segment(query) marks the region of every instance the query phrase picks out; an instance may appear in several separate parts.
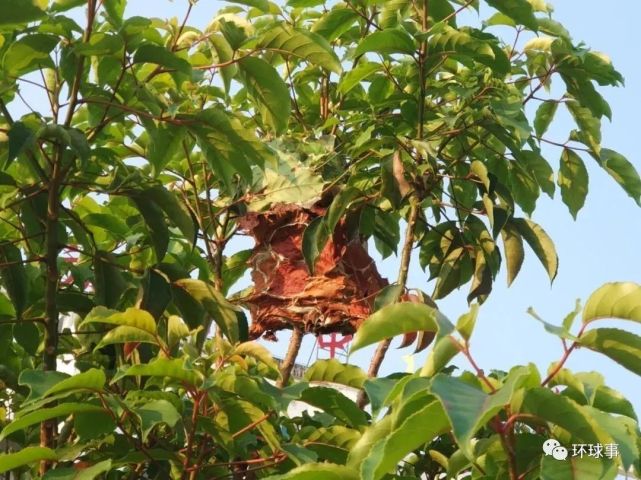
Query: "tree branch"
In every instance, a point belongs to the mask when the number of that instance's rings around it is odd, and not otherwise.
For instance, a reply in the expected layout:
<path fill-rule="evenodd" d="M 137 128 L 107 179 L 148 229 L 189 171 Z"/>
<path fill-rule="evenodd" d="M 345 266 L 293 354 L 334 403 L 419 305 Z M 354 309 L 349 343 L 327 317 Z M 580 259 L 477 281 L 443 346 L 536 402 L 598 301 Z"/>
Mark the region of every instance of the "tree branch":
<path fill-rule="evenodd" d="M 401 257 L 399 273 L 397 281 L 399 288 L 398 293 L 393 302 L 397 302 L 404 291 L 406 286 L 414 240 L 414 234 L 420 208 L 420 203 L 416 194 L 411 194 L 410 201 L 410 210 L 408 218 L 404 244 Z M 387 339 L 380 342 L 369 366 L 368 374 L 371 378 L 377 376 L 381 365 L 389 348 L 392 339 Z M 358 400 L 359 406 L 364 407 L 367 401 L 363 392 L 360 392 Z"/>
<path fill-rule="evenodd" d="M 304 334 L 301 328 L 297 327 L 293 327 L 292 334 L 287 353 L 281 365 L 281 378 L 277 383 L 277 385 L 280 389 L 288 384 L 292 370 L 295 364 L 295 361 L 301 346 Z"/>

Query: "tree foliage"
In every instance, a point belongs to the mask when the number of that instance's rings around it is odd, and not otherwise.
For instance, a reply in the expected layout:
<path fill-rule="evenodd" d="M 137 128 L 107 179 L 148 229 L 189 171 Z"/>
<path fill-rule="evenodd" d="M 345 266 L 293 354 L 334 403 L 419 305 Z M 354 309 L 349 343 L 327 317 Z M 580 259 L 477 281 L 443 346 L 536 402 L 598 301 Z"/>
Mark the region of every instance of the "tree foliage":
<path fill-rule="evenodd" d="M 604 315 L 638 321 L 638 286 L 607 285 L 587 302 L 581 331 L 571 334 L 572 315 L 562 326 L 544 325 L 564 342 L 565 355 L 544 380 L 532 365 L 486 376 L 480 371 L 453 376 L 447 366 L 456 354 L 468 356 L 475 309 L 453 326 L 419 291 L 419 302 L 403 302 L 412 248 L 417 247 L 436 300 L 469 283 L 468 302 L 485 300 L 504 261 L 510 283 L 518 276 L 527 243 L 552 281 L 559 265 L 554 245 L 542 226 L 530 219 L 541 192 L 553 197 L 557 186 L 572 216 L 578 215 L 589 189 L 586 161 L 596 161 L 637 203 L 641 203 L 641 180 L 631 163 L 616 151 L 601 147 L 601 121 L 612 113 L 597 87 L 621 85 L 623 79 L 606 56 L 574 42 L 543 0 L 314 1 L 290 0 L 285 7 L 268 1 L 229 2 L 204 28 L 190 26 L 191 1 L 183 20 L 126 16 L 126 0 L 6 0 L 0 18 L 0 376 L 5 416 L 1 436 L 8 453 L 0 455 L 0 470 L 47 478 L 252 478 L 382 478 L 391 473 L 407 477 L 471 471 L 474 478 L 560 478 L 568 464 L 555 464 L 538 448 L 543 434 L 566 442 L 620 443 L 623 452 L 618 462 L 577 460 L 572 472 L 603 468 L 594 478 L 612 478 L 618 464 L 639 469 L 638 425 L 630 404 L 594 374 L 572 374 L 561 366 L 578 346 L 598 351 L 638 374 L 639 338 L 626 330 L 586 327 Z M 228 294 L 247 269 L 248 251 L 234 252 L 240 217 L 284 203 L 305 207 L 324 197 L 331 200 L 325 215 L 306 229 L 302 251 L 310 271 L 339 223 L 359 242 L 371 242 L 383 257 L 399 254 L 397 285 L 380 293 L 374 314 L 358 329 L 356 348 L 420 329 L 424 346 L 436 337 L 427 363 L 418 374 L 377 380 L 352 366 L 316 364 L 307 381 L 276 388 L 278 366 L 261 344 L 247 341 L 246 292 Z M 386 414 L 372 417 L 341 393 L 312 384 L 321 379 L 363 388 L 374 411 Z M 558 109 L 566 109 L 577 126 L 562 139 L 546 137 Z M 289 419 L 283 412 L 299 398 L 323 412 Z M 57 370 L 62 359 L 71 359 L 78 373 L 71 376 Z M 544 158 L 543 144 L 559 146 L 558 161 Z M 478 27 L 463 21 L 477 10 L 483 19 Z M 548 387 L 565 386 L 559 396 Z M 209 339 L 213 324 L 221 334 Z"/>

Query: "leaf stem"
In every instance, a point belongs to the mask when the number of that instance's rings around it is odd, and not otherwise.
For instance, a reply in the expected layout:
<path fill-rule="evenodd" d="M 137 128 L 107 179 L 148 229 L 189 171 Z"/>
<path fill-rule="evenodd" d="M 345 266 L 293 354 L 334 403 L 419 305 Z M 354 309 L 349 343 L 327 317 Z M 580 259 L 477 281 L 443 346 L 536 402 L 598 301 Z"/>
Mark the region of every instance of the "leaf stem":
<path fill-rule="evenodd" d="M 567 361 L 571 353 L 580 345 L 578 341 L 574 341 L 569 348 L 564 348 L 564 354 L 554 368 L 541 383 L 541 386 L 546 386 L 561 370 Z M 580 338 L 583 334 L 588 324 L 584 324 L 578 333 L 577 338 Z"/>
<path fill-rule="evenodd" d="M 251 430 L 261 423 L 265 421 L 271 416 L 271 412 L 269 412 L 264 415 L 258 419 L 242 428 L 236 432 L 231 435 L 231 438 L 234 439 L 247 432 Z"/>

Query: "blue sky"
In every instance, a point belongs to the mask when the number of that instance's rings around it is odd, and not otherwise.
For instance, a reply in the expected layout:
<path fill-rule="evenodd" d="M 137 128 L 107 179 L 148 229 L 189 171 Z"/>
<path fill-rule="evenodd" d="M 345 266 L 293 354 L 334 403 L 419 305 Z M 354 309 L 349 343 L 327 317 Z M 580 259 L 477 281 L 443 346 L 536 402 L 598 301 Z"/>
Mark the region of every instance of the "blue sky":
<path fill-rule="evenodd" d="M 541 325 L 525 313 L 531 305 L 547 321 L 557 323 L 572 309 L 577 298 L 586 299 L 592 291 L 607 281 L 633 281 L 641 283 L 641 260 L 638 247 L 641 236 L 641 210 L 591 159 L 585 158 L 590 176 L 590 192 L 584 208 L 575 222 L 561 202 L 558 191 L 554 201 L 542 196 L 532 219 L 544 227 L 555 241 L 560 259 L 559 274 L 551 287 L 543 268 L 530 250 L 526 252 L 526 259 L 520 274 L 512 286 L 507 289 L 504 271 L 500 276 L 490 299 L 482 306 L 472 344 L 472 352 L 478 364 L 487 371 L 493 368 L 506 369 L 513 365 L 534 362 L 544 373 L 550 363 L 559 359 L 562 353 L 559 340 L 544 331 Z M 551 2 L 555 9 L 554 18 L 566 26 L 576 41 L 583 41 L 593 49 L 607 53 L 627 81 L 624 88 L 602 90 L 613 110 L 613 122 L 603 122 L 603 146 L 619 151 L 641 170 L 641 159 L 638 153 L 638 111 L 641 107 L 641 69 L 638 62 L 638 20 L 641 16 L 641 3 L 636 0 L 619 0 L 606 6 L 602 0 L 559 0 Z M 596 370 L 604 374 L 609 385 L 625 394 L 641 410 L 639 378 L 608 359 L 592 352 L 578 350 L 571 356 L 567 366 L 576 371 Z M 454 321 L 467 310 L 465 289 L 439 302 L 440 309 Z M 195 7 L 192 18 L 196 25 L 206 24 L 224 2 L 208 2 L 201 0 Z M 382 374 L 405 370 L 407 366 L 402 357 L 412 352 L 408 349 L 390 350 L 382 369 Z M 574 127 L 567 115 L 560 114 L 546 137 L 564 141 L 568 131 Z M 409 276 L 408 286 L 431 292 L 433 286 L 416 263 Z M 156 6 L 154 16 L 182 16 L 187 2 L 176 1 Z M 127 15 L 150 15 L 149 2 L 131 0 Z M 388 279 L 395 279 L 397 272 L 397 259 L 393 257 L 380 263 L 380 270 Z M 298 358 L 299 363 L 306 363 L 312 352 L 314 338 L 308 335 Z M 355 354 L 349 361 L 366 367 L 373 351 L 366 349 Z M 269 345 L 274 353 L 282 355 L 287 347 L 287 334 L 282 332 L 278 343 Z M 559 149 L 547 148 L 544 154 L 555 167 L 561 154 Z M 637 324 L 603 321 L 604 325 L 615 325 L 641 332 Z M 420 368 L 425 357 L 425 353 L 415 356 L 415 367 Z M 459 358 L 454 362 L 463 368 L 469 367 Z"/>

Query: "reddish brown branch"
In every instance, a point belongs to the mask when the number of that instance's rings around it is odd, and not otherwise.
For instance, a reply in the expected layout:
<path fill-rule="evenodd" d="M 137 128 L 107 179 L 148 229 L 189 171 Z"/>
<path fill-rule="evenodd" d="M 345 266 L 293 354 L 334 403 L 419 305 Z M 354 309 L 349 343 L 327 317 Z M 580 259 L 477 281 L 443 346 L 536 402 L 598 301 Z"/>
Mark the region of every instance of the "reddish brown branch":
<path fill-rule="evenodd" d="M 298 327 L 293 327 L 292 334 L 287 353 L 281 365 L 281 376 L 276 385 L 281 388 L 287 385 L 291 376 L 291 372 L 295 364 L 296 359 L 301 346 L 304 334 L 302 329 Z"/>

